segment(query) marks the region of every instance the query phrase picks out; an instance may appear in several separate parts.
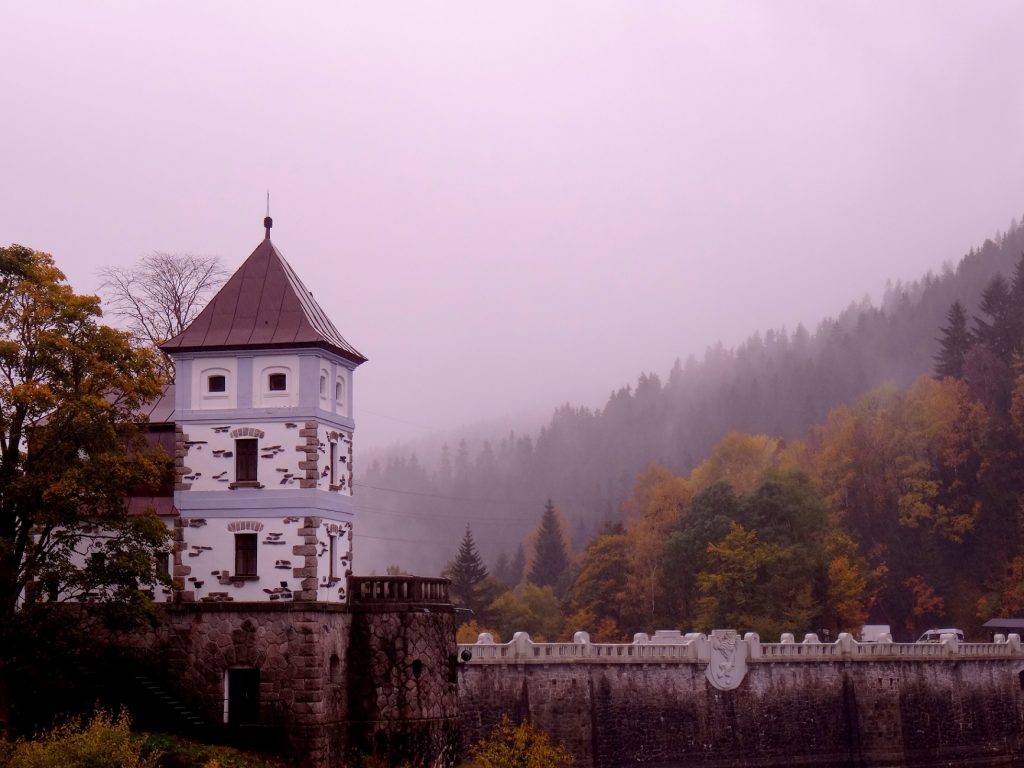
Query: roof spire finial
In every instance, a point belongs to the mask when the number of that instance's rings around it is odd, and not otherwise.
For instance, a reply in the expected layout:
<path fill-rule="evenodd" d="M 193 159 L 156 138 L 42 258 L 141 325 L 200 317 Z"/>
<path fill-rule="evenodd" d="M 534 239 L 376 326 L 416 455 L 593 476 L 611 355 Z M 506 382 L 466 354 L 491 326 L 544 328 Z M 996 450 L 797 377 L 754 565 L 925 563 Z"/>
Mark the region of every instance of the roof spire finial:
<path fill-rule="evenodd" d="M 267 193 L 267 202 L 266 215 L 264 219 L 264 225 L 266 232 L 265 239 L 270 240 L 270 231 L 273 225 L 272 219 L 270 216 L 270 198 L 269 187 Z"/>

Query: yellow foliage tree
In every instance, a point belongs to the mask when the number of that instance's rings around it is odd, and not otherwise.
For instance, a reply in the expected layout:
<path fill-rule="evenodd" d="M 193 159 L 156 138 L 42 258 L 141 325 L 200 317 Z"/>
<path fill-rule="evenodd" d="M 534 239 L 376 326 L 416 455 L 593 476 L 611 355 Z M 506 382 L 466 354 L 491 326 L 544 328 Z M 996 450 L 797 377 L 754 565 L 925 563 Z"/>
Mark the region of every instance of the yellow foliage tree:
<path fill-rule="evenodd" d="M 730 431 L 715 447 L 707 459 L 694 470 L 689 477 L 693 491 L 698 492 L 719 481 L 727 481 L 739 494 L 750 493 L 759 485 L 766 471 L 777 464 L 780 440 L 762 435 L 753 435 Z"/>
<path fill-rule="evenodd" d="M 463 768 L 567 768 L 573 764 L 573 757 L 562 744 L 552 744 L 548 735 L 526 722 L 513 726 L 506 714 L 501 721 L 486 738 L 478 742 L 471 748 L 468 761 Z"/>
<path fill-rule="evenodd" d="M 627 531 L 628 551 L 627 573 L 625 593 L 634 597 L 630 606 L 632 613 L 623 619 L 638 625 L 653 622 L 658 615 L 662 578 L 664 542 L 672 528 L 687 508 L 693 495 L 692 487 L 688 480 L 674 475 L 663 467 L 653 464 L 636 479 L 632 497 L 625 503 L 629 518 Z"/>

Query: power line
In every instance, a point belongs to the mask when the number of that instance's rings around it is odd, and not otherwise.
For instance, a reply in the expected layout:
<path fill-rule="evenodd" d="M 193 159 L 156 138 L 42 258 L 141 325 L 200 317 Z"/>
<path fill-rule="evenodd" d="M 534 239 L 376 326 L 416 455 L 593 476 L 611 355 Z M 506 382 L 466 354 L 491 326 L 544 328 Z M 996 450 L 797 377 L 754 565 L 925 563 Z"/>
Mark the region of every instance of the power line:
<path fill-rule="evenodd" d="M 536 500 L 492 499 L 487 499 L 456 496 L 451 496 L 440 494 L 416 491 L 410 491 L 371 485 L 360 481 L 355 481 L 352 485 L 382 491 L 415 496 L 441 499 L 442 500 L 461 501 L 484 504 L 532 505 L 537 503 Z"/>
<path fill-rule="evenodd" d="M 455 512 L 450 513 L 444 512 L 420 512 L 402 511 L 357 501 L 355 505 L 357 510 L 364 510 L 376 513 L 382 513 L 406 517 L 452 521 L 463 521 L 471 523 L 486 519 L 482 517 Z M 541 515 L 535 514 L 505 514 L 498 518 L 491 516 L 485 520 L 510 520 L 539 521 Z"/>

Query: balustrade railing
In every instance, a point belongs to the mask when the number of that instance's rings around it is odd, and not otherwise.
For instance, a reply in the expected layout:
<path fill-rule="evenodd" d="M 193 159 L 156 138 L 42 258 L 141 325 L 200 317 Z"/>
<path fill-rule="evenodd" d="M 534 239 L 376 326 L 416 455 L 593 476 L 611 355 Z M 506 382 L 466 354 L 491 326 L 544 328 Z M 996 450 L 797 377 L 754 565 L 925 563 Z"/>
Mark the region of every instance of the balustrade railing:
<path fill-rule="evenodd" d="M 448 588 L 450 583 L 447 579 L 410 576 L 385 576 L 381 577 L 349 577 L 349 594 L 353 603 L 386 603 L 393 602 L 446 604 L 450 603 Z"/>
<path fill-rule="evenodd" d="M 577 632 L 570 643 L 534 643 L 526 632 L 518 632 L 508 643 L 495 643 L 489 633 L 482 633 L 475 644 L 459 644 L 460 656 L 469 663 L 656 662 L 707 662 L 710 657 L 710 642 L 705 634 L 659 633 L 652 639 L 643 634 L 638 634 L 632 643 L 592 643 L 587 632 Z M 999 636 L 993 643 L 961 643 L 951 636 L 938 643 L 858 642 L 845 632 L 834 642 L 822 643 L 812 634 L 801 643 L 794 642 L 790 634 L 780 643 L 762 643 L 756 633 L 747 633 L 739 642 L 745 645 L 745 658 L 748 663 L 803 662 L 838 660 L 868 661 L 877 660 L 955 660 L 967 658 L 1003 658 L 1024 657 L 1020 635 Z"/>

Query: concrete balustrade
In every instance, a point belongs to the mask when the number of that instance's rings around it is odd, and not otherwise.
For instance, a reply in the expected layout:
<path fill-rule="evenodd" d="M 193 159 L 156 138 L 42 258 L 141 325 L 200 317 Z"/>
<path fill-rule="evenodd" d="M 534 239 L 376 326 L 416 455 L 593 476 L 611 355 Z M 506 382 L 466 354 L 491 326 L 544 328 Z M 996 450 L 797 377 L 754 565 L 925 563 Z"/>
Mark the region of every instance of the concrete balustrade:
<path fill-rule="evenodd" d="M 711 652 L 711 642 L 705 634 L 661 630 L 651 637 L 645 633 L 637 633 L 632 643 L 593 643 L 586 631 L 575 632 L 572 642 L 534 642 L 526 632 L 517 632 L 509 643 L 497 644 L 489 633 L 482 633 L 475 644 L 460 644 L 459 649 L 469 653 L 469 663 L 554 663 L 598 661 L 603 662 L 708 662 Z M 1023 656 L 1020 634 L 999 635 L 990 643 L 961 643 L 952 635 L 943 635 L 940 643 L 857 642 L 849 633 L 841 633 L 835 642 L 824 643 L 812 632 L 797 644 L 792 633 L 783 633 L 780 643 L 763 643 L 756 633 L 747 633 L 739 642 L 744 645 L 746 660 L 753 663 L 837 660 L 915 660 L 930 661 L 972 658 L 1011 658 Z"/>

